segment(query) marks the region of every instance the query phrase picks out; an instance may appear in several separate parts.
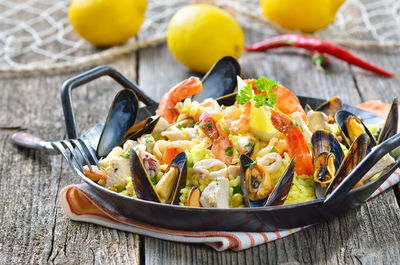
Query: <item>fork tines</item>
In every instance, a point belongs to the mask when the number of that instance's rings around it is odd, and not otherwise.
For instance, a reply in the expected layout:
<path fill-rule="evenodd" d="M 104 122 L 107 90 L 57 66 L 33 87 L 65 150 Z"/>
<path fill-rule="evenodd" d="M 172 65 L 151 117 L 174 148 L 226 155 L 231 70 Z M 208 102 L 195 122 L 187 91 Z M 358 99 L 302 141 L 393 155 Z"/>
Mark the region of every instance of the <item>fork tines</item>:
<path fill-rule="evenodd" d="M 94 151 L 83 139 L 79 138 L 75 139 L 71 139 L 63 140 L 52 142 L 52 146 L 60 152 L 64 157 L 73 170 L 76 171 L 84 172 L 83 167 L 84 165 L 88 165 L 90 171 L 92 171 L 91 165 L 94 164 L 100 169 L 100 166 L 98 160 Z"/>

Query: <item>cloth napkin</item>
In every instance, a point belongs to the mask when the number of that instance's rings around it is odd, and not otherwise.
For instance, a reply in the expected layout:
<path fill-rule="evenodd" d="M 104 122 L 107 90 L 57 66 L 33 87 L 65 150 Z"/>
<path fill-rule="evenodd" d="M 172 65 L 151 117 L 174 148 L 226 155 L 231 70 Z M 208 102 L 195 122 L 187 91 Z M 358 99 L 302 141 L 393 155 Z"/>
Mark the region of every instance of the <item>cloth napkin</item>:
<path fill-rule="evenodd" d="M 192 232 L 167 229 L 157 227 L 134 220 L 123 218 L 114 214 L 112 209 L 107 208 L 99 203 L 90 193 L 91 187 L 87 184 L 73 184 L 63 188 L 60 193 L 60 202 L 63 213 L 72 220 L 97 224 L 107 227 L 135 233 L 161 239 L 179 242 L 192 243 L 201 243 L 206 244 L 218 251 L 223 251 L 229 249 L 236 251 L 243 250 L 281 238 L 302 230 L 309 226 L 271 232 L 240 232 L 218 231 Z M 389 104 L 376 101 L 370 101 L 360 104 L 358 107 L 375 113 L 384 118 L 390 108 Z M 394 185 L 400 182 L 400 171 L 398 170 L 391 176 L 372 194 L 370 198 L 375 196 Z"/>

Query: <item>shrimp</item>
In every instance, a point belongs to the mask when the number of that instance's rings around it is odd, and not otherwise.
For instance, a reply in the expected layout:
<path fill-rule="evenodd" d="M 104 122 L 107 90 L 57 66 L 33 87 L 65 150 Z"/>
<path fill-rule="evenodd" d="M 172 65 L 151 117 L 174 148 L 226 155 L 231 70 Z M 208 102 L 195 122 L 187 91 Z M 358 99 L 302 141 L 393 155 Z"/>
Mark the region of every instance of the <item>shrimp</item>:
<path fill-rule="evenodd" d="M 241 106 L 235 105 L 228 107 L 222 112 L 223 114 L 224 121 L 232 132 L 237 133 L 245 133 L 249 130 L 250 120 L 251 102 L 247 102 L 243 107 L 242 111 L 239 107 Z"/>
<path fill-rule="evenodd" d="M 226 165 L 230 165 L 232 161 L 233 157 L 233 145 L 228 136 L 228 135 L 219 123 L 217 123 L 215 119 L 208 113 L 204 112 L 199 118 L 200 127 L 203 131 L 212 141 L 211 151 L 217 159 L 223 161 Z"/>
<path fill-rule="evenodd" d="M 313 161 L 310 153 L 305 139 L 299 127 L 294 124 L 287 116 L 275 110 L 271 109 L 271 121 L 274 127 L 278 130 L 285 135 L 286 144 L 288 153 L 291 158 L 296 154 L 296 159 L 295 172 L 299 175 L 304 174 L 310 176 L 310 180 L 312 178 L 314 170 L 313 167 Z"/>
<path fill-rule="evenodd" d="M 201 91 L 202 89 L 202 84 L 200 80 L 196 77 L 190 77 L 180 83 L 174 87 L 162 97 L 157 110 L 156 109 L 156 114 L 163 117 L 165 119 L 171 124 L 175 122 L 175 121 L 179 115 L 179 113 L 175 107 L 178 102 Z"/>
<path fill-rule="evenodd" d="M 272 91 L 276 94 L 277 98 L 275 105 L 279 110 L 288 115 L 290 115 L 295 112 L 298 111 L 305 123 L 307 123 L 307 116 L 304 110 L 301 105 L 299 100 L 290 90 L 285 87 L 281 85 L 279 85 Z M 255 86 L 255 82 L 254 78 L 249 80 L 244 80 L 247 85 L 251 84 L 253 89 L 254 94 L 256 95 L 260 93 L 264 93 L 266 97 L 268 93 L 258 91 Z"/>
<path fill-rule="evenodd" d="M 277 96 L 277 100 L 275 106 L 281 111 L 286 114 L 290 115 L 295 112 L 298 111 L 305 123 L 307 123 L 307 116 L 304 110 L 301 105 L 299 100 L 290 90 L 285 87 L 281 85 L 278 85 L 273 91 Z"/>

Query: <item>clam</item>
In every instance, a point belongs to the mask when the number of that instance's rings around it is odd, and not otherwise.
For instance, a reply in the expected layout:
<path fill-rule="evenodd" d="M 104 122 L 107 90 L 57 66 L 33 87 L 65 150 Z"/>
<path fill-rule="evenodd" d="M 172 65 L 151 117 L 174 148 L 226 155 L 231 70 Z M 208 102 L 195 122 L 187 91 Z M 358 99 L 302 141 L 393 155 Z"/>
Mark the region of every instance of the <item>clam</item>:
<path fill-rule="evenodd" d="M 115 97 L 111 106 L 109 110 L 107 119 L 103 128 L 97 148 L 97 156 L 100 157 L 106 156 L 114 147 L 120 145 L 123 140 L 125 132 L 129 130 L 135 124 L 136 118 L 138 112 L 138 108 L 139 103 L 137 97 L 133 91 L 129 89 L 124 89 L 119 91 Z"/>
<path fill-rule="evenodd" d="M 286 169 L 277 185 L 273 187 L 270 177 L 266 170 L 255 161 L 245 155 L 240 155 L 241 173 L 240 172 L 241 179 L 241 184 L 243 195 L 244 204 L 248 207 L 258 207 L 275 205 L 279 205 L 283 203 L 287 196 L 293 179 L 294 173 L 295 159 L 294 157 Z"/>
<path fill-rule="evenodd" d="M 145 200 L 170 204 L 178 204 L 179 202 L 180 190 L 185 187 L 187 172 L 187 161 L 186 154 L 183 152 L 176 156 L 168 167 L 165 173 L 158 183 L 154 186 L 151 179 L 142 162 L 139 158 L 135 151 L 131 148 L 130 153 L 130 166 L 133 185 L 137 198 Z"/>
<path fill-rule="evenodd" d="M 328 122 L 328 117 L 323 112 L 310 110 L 310 111 L 307 112 L 307 115 L 308 125 L 312 133 L 316 132 L 318 130 L 328 130 L 329 127 Z"/>

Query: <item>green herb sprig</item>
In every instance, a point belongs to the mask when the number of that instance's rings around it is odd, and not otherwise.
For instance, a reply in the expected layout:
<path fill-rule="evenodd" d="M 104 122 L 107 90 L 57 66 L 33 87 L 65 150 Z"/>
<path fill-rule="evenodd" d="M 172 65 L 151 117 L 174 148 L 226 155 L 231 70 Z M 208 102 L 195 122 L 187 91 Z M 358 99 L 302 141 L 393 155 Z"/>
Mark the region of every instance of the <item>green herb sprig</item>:
<path fill-rule="evenodd" d="M 246 86 L 240 90 L 236 97 L 236 102 L 241 105 L 243 105 L 253 99 L 257 108 L 264 106 L 273 107 L 277 100 L 277 95 L 272 91 L 280 84 L 276 81 L 262 76 L 259 79 L 255 80 L 255 87 L 257 91 L 262 92 L 257 95 L 254 95 L 252 89 L 252 85 L 250 84 Z M 267 96 L 265 96 L 264 92 L 267 92 Z"/>

